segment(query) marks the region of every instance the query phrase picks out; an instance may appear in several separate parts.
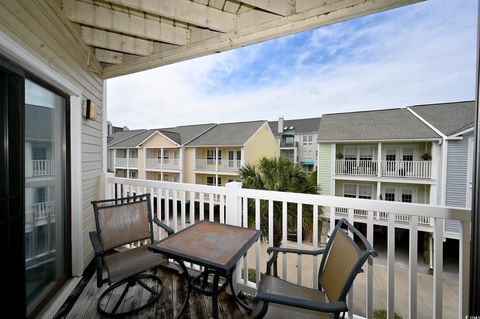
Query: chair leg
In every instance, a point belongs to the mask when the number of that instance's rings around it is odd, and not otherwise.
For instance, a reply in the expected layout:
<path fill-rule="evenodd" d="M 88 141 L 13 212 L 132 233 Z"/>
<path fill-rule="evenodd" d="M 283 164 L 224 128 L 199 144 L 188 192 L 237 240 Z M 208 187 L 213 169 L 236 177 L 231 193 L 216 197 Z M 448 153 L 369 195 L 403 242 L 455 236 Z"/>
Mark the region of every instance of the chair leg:
<path fill-rule="evenodd" d="M 123 316 L 141 311 L 156 302 L 161 296 L 163 292 L 163 285 L 160 278 L 152 274 L 147 274 L 143 273 L 120 281 L 111 286 L 102 293 L 97 303 L 97 311 L 103 315 L 109 317 Z M 130 288 L 137 284 L 139 284 L 142 288 L 146 290 L 151 294 L 150 298 L 146 302 L 131 310 L 117 312 L 122 304 Z M 113 307 L 109 307 L 110 301 L 114 302 L 115 301 L 108 299 L 113 297 L 113 291 L 123 285 L 126 285 L 120 296 Z M 143 281 L 146 279 L 152 279 L 158 286 L 157 290 L 148 285 Z"/>
<path fill-rule="evenodd" d="M 252 314 L 250 318 L 259 319 L 263 318 L 267 312 L 268 308 L 268 302 L 263 301 L 259 301 L 257 305 L 254 308 Z"/>

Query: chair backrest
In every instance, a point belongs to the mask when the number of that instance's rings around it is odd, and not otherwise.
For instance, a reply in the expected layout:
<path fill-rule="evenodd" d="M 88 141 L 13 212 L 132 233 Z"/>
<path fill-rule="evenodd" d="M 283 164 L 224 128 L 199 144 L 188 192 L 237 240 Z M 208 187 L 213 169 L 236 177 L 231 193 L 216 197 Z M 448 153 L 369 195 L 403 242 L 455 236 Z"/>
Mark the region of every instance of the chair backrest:
<path fill-rule="evenodd" d="M 361 268 L 369 256 L 376 256 L 377 252 L 372 247 L 365 237 L 345 219 L 341 219 L 335 227 L 328 242 L 320 264 L 319 275 L 319 289 L 323 289 L 327 295 L 330 302 L 345 301 L 346 296 L 356 276 L 361 270 Z M 348 231 L 354 234 L 356 239 L 362 244 L 360 245 L 349 236 Z"/>
<path fill-rule="evenodd" d="M 126 244 L 147 239 L 153 239 L 153 228 L 150 198 L 150 194 L 143 194 L 130 197 L 97 201 L 92 202 L 94 209 L 97 234 L 105 252 L 116 247 Z"/>

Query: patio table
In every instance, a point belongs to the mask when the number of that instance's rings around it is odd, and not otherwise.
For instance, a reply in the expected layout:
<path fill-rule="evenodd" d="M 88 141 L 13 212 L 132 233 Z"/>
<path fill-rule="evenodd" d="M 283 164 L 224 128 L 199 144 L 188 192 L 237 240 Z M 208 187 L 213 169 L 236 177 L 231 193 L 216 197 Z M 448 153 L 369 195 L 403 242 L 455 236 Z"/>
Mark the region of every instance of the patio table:
<path fill-rule="evenodd" d="M 188 285 L 188 290 L 186 298 L 181 310 L 177 316 L 178 319 L 186 309 L 191 291 L 195 291 L 212 297 L 212 309 L 214 318 L 218 318 L 218 294 L 229 285 L 235 301 L 248 310 L 252 309 L 237 298 L 232 281 L 232 276 L 236 266 L 241 257 L 245 255 L 250 247 L 259 239 L 262 231 L 235 226 L 206 221 L 201 221 L 176 233 L 150 245 L 149 249 L 154 252 L 162 254 L 176 261 L 181 266 Z M 184 263 L 189 262 L 204 267 L 203 271 L 198 275 L 191 278 Z M 211 290 L 206 290 L 209 274 L 213 274 L 213 284 Z M 220 276 L 226 280 L 219 286 Z"/>

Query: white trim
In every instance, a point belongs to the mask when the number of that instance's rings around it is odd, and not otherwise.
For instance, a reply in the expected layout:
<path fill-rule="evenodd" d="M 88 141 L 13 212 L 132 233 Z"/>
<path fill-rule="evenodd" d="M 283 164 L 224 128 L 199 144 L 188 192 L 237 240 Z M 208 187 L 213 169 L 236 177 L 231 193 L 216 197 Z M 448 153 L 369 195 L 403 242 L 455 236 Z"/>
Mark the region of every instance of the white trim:
<path fill-rule="evenodd" d="M 439 141 L 441 140 L 440 136 L 439 138 L 429 138 L 407 139 L 387 139 L 365 140 L 323 140 L 317 141 L 317 145 L 319 143 L 337 143 L 341 144 L 348 143 L 353 143 L 358 144 L 369 143 L 369 144 L 381 142 L 403 143 L 407 142 L 420 142 L 435 141 Z"/>
<path fill-rule="evenodd" d="M 181 145 L 172 140 L 168 137 L 160 132 L 161 131 L 156 130 L 141 142 L 137 144 L 137 148 L 141 147 L 143 143 L 152 137 L 153 135 L 158 133 L 159 134 L 176 145 L 178 147 Z"/>
<path fill-rule="evenodd" d="M 454 138 L 461 136 L 459 135 L 463 135 L 472 131 L 476 128 L 472 127 L 470 128 L 469 128 L 454 134 L 447 137 L 447 139 L 456 139 Z"/>
<path fill-rule="evenodd" d="M 48 304 L 44 308 L 41 313 L 37 315 L 37 318 L 42 319 L 48 319 L 53 318 L 60 308 L 74 290 L 82 278 L 80 277 L 76 277 L 70 279 L 65 283 L 60 291 L 58 291 Z"/>
<path fill-rule="evenodd" d="M 1 31 L 0 32 L 0 53 L 16 63 L 22 66 L 22 68 L 34 74 L 65 93 L 79 97 L 82 95 L 82 91 L 63 76 L 41 61 L 24 48 Z"/>
<path fill-rule="evenodd" d="M 333 180 L 359 181 L 372 182 L 392 183 L 409 184 L 431 185 L 435 185 L 436 180 L 428 179 L 411 179 L 403 177 L 399 177 L 398 179 L 394 178 L 387 178 L 383 177 L 379 178 L 375 176 L 367 177 L 369 176 L 352 176 L 340 175 L 331 176 Z"/>
<path fill-rule="evenodd" d="M 82 104 L 82 97 L 70 96 L 71 117 L 70 122 L 70 135 L 71 173 L 71 226 L 72 254 L 71 258 L 72 266 L 72 276 L 78 276 L 82 275 L 84 269 L 83 260 L 83 207 L 82 203 L 83 197 L 82 172 L 82 118 L 81 114 Z"/>
<path fill-rule="evenodd" d="M 407 107 L 407 110 L 410 112 L 421 121 L 430 128 L 443 138 L 447 138 L 448 137 L 444 134 L 438 129 L 422 117 L 419 115 L 409 107 Z"/>
<path fill-rule="evenodd" d="M 474 141 L 474 137 L 472 137 L 468 139 L 467 157 L 467 171 L 466 192 L 466 200 L 465 207 L 471 209 L 472 204 L 473 188 L 473 172 L 474 160 L 473 162 L 474 157 L 473 155 L 475 146 Z"/>
<path fill-rule="evenodd" d="M 103 130 L 102 143 L 104 146 L 102 151 L 103 169 L 103 174 L 106 174 L 108 171 L 108 159 L 107 155 L 108 149 L 108 144 L 107 140 L 108 134 L 107 108 L 107 81 L 105 80 L 103 81 L 102 102 L 102 122 Z M 106 194 L 101 194 L 103 195 L 101 198 L 105 198 L 104 196 Z M 106 188 L 106 182 L 105 180 L 105 184 L 104 191 Z"/>
<path fill-rule="evenodd" d="M 442 169 L 441 190 L 441 198 L 442 196 L 440 203 L 442 205 L 446 205 L 446 186 L 447 182 L 446 180 L 447 176 L 448 162 L 447 164 L 448 158 L 448 140 L 444 139 L 442 146 Z"/>

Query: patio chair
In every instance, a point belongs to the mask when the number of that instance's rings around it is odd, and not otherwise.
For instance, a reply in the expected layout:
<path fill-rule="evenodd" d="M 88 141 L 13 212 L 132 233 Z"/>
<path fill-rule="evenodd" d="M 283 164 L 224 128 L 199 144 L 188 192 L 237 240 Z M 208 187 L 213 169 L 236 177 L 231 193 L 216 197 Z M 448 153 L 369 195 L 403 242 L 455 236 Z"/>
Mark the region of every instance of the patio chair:
<path fill-rule="evenodd" d="M 149 269 L 163 264 L 167 265 L 169 260 L 161 255 L 151 252 L 146 244 L 133 248 L 126 248 L 125 244 L 153 242 L 153 222 L 165 230 L 168 235 L 174 234 L 174 230 L 161 222 L 157 217 L 152 218 L 152 211 L 149 193 L 125 198 L 92 201 L 95 217 L 96 231 L 88 233 L 94 249 L 97 278 L 97 288 L 108 282 L 110 286 L 102 294 L 97 302 L 97 311 L 106 316 L 121 316 L 137 312 L 153 304 L 161 295 L 163 291 L 163 286 L 160 278 L 152 274 L 144 273 Z M 119 307 L 124 303 L 128 290 L 137 284 L 141 285 L 139 289 L 144 289 L 139 296 L 151 296 L 147 298 L 142 297 L 135 305 L 133 301 L 126 311 Z M 106 271 L 106 278 L 104 278 L 103 267 Z"/>
<path fill-rule="evenodd" d="M 267 252 L 272 254 L 267 264 L 267 275 L 263 277 L 259 284 L 255 299 L 255 304 L 252 315 L 253 318 L 333 318 L 337 318 L 348 310 L 346 302 L 346 296 L 357 274 L 362 271 L 362 266 L 370 255 L 375 257 L 377 253 L 363 235 L 344 219 L 340 219 L 333 231 L 325 249 L 319 250 L 304 250 L 298 249 L 269 247 Z M 304 287 L 294 284 L 271 275 L 272 265 L 277 258 L 278 253 L 291 253 L 315 256 L 323 254 L 318 274 L 318 290 Z M 355 235 L 355 242 L 349 235 L 347 229 Z"/>

